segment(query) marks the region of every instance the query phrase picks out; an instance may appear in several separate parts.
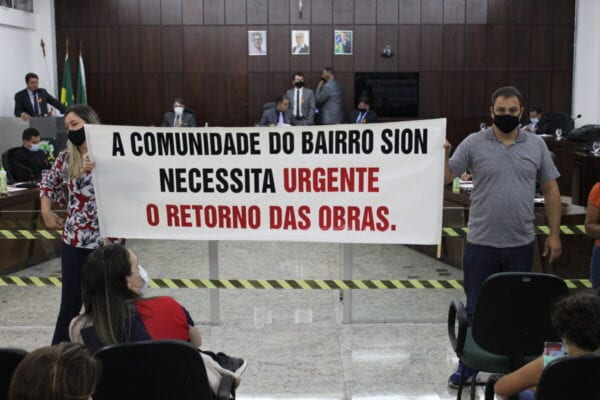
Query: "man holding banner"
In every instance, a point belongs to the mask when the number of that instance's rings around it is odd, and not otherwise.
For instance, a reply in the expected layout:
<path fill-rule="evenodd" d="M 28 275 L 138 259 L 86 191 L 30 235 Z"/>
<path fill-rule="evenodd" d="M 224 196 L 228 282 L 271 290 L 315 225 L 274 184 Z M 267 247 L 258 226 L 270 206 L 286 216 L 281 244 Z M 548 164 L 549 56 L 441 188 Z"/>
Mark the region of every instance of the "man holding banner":
<path fill-rule="evenodd" d="M 447 184 L 466 170 L 472 171 L 473 183 L 467 240 L 463 258 L 464 286 L 467 299 L 466 313 L 471 320 L 480 287 L 489 276 L 497 272 L 516 271 L 529 272 L 532 267 L 534 251 L 534 200 L 536 182 L 540 182 L 543 192 L 550 231 L 544 246 L 543 255 L 548 256 L 550 264 L 561 255 L 560 228 L 561 203 L 559 190 L 556 181 L 559 175 L 544 142 L 541 138 L 519 129 L 519 121 L 523 111 L 521 93 L 514 87 L 503 87 L 494 92 L 490 109 L 493 125 L 485 130 L 471 134 L 459 145 L 450 159 L 450 143 L 445 144 L 446 154 L 445 180 Z M 449 386 L 457 387 L 460 381 L 461 369 L 465 368 L 464 380 L 470 377 L 476 372 L 459 363 L 458 369 L 449 379 Z"/>

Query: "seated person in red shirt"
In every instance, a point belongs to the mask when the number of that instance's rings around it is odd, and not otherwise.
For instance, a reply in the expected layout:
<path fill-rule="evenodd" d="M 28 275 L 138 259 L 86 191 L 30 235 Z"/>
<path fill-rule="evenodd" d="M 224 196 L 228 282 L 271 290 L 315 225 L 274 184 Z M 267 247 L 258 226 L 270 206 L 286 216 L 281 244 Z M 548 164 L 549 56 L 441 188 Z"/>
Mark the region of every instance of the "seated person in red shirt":
<path fill-rule="evenodd" d="M 40 150 L 40 133 L 34 128 L 28 128 L 23 131 L 22 135 L 23 145 L 14 153 L 9 161 L 14 177 L 14 181 L 21 182 L 35 180 L 41 178 L 42 170 L 50 168 L 45 152 Z"/>
<path fill-rule="evenodd" d="M 100 348 L 109 344 L 164 339 L 176 339 L 189 342 L 198 349 L 202 342 L 201 335 L 187 310 L 171 297 L 164 296 L 148 298 L 142 297 L 147 285 L 147 278 L 144 270 L 139 266 L 137 256 L 121 244 L 110 244 L 94 250 L 86 259 L 82 273 L 82 298 L 85 312 L 71 321 L 69 329 L 70 338 L 74 342 L 82 343 L 93 353 Z M 241 379 L 240 375 L 246 367 L 245 360 L 228 356 L 223 353 L 216 354 L 201 350 L 211 387 L 216 394 L 221 375 L 228 374 L 234 376 L 237 387 Z"/>

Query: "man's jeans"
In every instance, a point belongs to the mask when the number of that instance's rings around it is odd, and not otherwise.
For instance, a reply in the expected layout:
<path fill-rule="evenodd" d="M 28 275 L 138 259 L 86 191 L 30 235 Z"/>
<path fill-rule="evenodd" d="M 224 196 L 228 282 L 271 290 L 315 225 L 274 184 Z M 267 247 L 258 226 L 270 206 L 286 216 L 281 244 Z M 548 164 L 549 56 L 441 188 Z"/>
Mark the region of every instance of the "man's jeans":
<path fill-rule="evenodd" d="M 507 248 L 498 248 L 474 244 L 467 242 L 465 247 L 463 259 L 464 285 L 465 293 L 467 297 L 467 304 L 466 309 L 469 322 L 471 321 L 479 291 L 484 281 L 490 276 L 495 273 L 502 272 L 530 272 L 532 267 L 534 248 L 534 241 L 529 244 L 522 246 Z"/>

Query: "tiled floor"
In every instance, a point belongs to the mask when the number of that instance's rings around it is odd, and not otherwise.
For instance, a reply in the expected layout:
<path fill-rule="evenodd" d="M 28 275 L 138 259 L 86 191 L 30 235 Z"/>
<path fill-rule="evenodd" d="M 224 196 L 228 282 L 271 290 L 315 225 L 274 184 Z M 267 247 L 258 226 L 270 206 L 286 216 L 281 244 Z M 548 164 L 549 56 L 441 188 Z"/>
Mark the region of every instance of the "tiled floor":
<path fill-rule="evenodd" d="M 408 399 L 427 400 L 456 398 L 456 391 L 447 388 L 446 380 L 456 363 L 446 333 L 446 314 L 450 299 L 465 298 L 461 290 L 449 289 L 354 290 L 352 294 L 353 324 L 343 324 L 339 290 L 261 290 L 229 289 L 220 291 L 221 325 L 210 326 L 209 293 L 204 289 L 151 289 L 149 295 L 169 295 L 178 299 L 190 312 L 202 330 L 205 349 L 222 351 L 248 359 L 249 363 L 238 391 L 238 399 L 320 399 Z M 340 246 L 335 244 L 251 242 L 219 242 L 220 278 L 285 279 L 341 279 Z M 31 349 L 48 344 L 51 338 L 60 296 L 59 289 L 54 287 L 19 287 L 11 285 L 0 287 L 0 346 L 15 346 Z M 460 271 L 399 245 L 353 245 L 353 278 L 360 279 L 462 279 Z M 154 278 L 208 278 L 208 242 L 141 241 L 131 240 L 128 246 L 138 254 L 140 262 Z M 17 273 L 24 276 L 43 276 L 60 275 L 59 259 Z"/>

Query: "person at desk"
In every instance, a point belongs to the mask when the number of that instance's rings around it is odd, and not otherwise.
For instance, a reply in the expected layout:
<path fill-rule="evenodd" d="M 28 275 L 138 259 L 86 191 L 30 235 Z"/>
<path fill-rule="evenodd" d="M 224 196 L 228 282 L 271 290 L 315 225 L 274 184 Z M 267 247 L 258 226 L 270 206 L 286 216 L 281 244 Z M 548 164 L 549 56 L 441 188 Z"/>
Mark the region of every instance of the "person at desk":
<path fill-rule="evenodd" d="M 271 108 L 266 109 L 263 113 L 258 125 L 261 126 L 268 126 L 291 125 L 293 115 L 291 110 L 289 110 L 289 101 L 287 97 L 283 96 L 275 99 L 276 106 Z"/>
<path fill-rule="evenodd" d="M 510 86 L 500 88 L 494 92 L 491 101 L 490 113 L 494 124 L 485 130 L 473 133 L 463 140 L 450 159 L 451 145 L 446 141 L 445 182 L 450 183 L 455 177 L 468 170 L 472 173 L 473 185 L 467 238 L 463 258 L 464 285 L 467 302 L 466 309 L 469 320 L 472 316 L 480 287 L 489 276 L 497 272 L 516 271 L 530 271 L 533 263 L 534 247 L 534 204 L 536 181 L 540 182 L 543 193 L 550 232 L 545 242 L 543 253 L 551 263 L 561 255 L 560 231 L 561 203 L 559 190 L 556 180 L 559 175 L 543 139 L 519 129 L 519 120 L 523 111 L 521 94 L 517 88 Z M 460 382 L 461 372 L 465 367 L 464 379 L 471 377 L 475 372 L 459 363 L 458 370 L 449 377 L 449 386 L 457 387 Z"/>
<path fill-rule="evenodd" d="M 590 273 L 592 284 L 592 288 L 596 290 L 600 289 L 600 182 L 597 182 L 592 188 L 589 194 L 588 201 L 588 205 L 586 213 L 585 224 L 586 233 L 588 236 L 596 239 L 592 252 L 590 267 Z"/>
<path fill-rule="evenodd" d="M 162 125 L 164 127 L 196 127 L 196 119 L 195 115 L 192 111 L 185 108 L 185 101 L 181 98 L 175 98 L 173 105 L 173 110 L 165 113 L 163 118 Z"/>
<path fill-rule="evenodd" d="M 12 156 L 8 163 L 10 163 L 15 181 L 20 182 L 35 180 L 41 178 L 42 174 L 42 170 L 50 168 L 48 160 L 44 151 L 40 151 L 40 133 L 34 128 L 28 128 L 23 131 L 22 136 L 23 144 Z"/>
<path fill-rule="evenodd" d="M 352 110 L 349 114 L 347 120 L 348 123 L 370 123 L 377 122 L 377 115 L 374 111 L 370 109 L 370 99 L 365 96 L 361 96 L 358 101 L 357 109 Z"/>
<path fill-rule="evenodd" d="M 43 117 L 51 115 L 53 113 L 48 110 L 48 104 L 50 104 L 63 113 L 65 112 L 65 106 L 52 96 L 44 89 L 39 87 L 39 79 L 37 74 L 29 72 L 25 77 L 27 87 L 23 90 L 16 93 L 14 97 L 15 102 L 14 115 L 25 121 L 29 120 L 30 117 Z"/>
<path fill-rule="evenodd" d="M 293 77 L 293 82 L 294 88 L 287 90 L 286 95 L 290 103 L 290 108 L 293 112 L 292 125 L 301 125 L 305 126 L 314 124 L 314 111 L 316 107 L 314 93 L 311 89 L 304 87 L 304 76 L 302 72 L 296 72 Z"/>
<path fill-rule="evenodd" d="M 542 112 L 541 108 L 537 107 L 533 107 L 530 109 L 529 116 L 529 123 L 524 126 L 523 129 L 530 132 L 536 132 L 538 127 L 537 126 L 539 122 L 542 118 Z"/>

